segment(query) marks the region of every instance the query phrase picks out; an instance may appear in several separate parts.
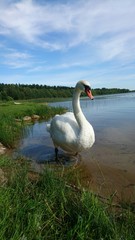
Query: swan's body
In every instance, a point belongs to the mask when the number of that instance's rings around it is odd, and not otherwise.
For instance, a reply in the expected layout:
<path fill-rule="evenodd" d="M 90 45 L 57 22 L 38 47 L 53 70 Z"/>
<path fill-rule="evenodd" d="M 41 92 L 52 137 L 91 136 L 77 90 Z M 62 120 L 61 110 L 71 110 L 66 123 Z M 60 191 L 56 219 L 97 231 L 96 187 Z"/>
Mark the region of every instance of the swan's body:
<path fill-rule="evenodd" d="M 56 115 L 51 121 L 51 123 L 47 125 L 47 130 L 49 131 L 55 147 L 56 153 L 57 154 L 58 148 L 59 147 L 68 152 L 71 153 L 75 154 L 84 150 L 91 148 L 95 141 L 95 136 L 94 131 L 92 126 L 86 119 L 83 113 L 82 112 L 80 105 L 80 96 L 81 92 L 86 92 L 88 96 L 92 99 L 93 99 L 93 97 L 91 93 L 91 89 L 89 83 L 86 81 L 79 81 L 76 85 L 72 101 L 73 109 L 73 114 L 72 112 L 68 112 L 64 114 L 60 115 Z"/>

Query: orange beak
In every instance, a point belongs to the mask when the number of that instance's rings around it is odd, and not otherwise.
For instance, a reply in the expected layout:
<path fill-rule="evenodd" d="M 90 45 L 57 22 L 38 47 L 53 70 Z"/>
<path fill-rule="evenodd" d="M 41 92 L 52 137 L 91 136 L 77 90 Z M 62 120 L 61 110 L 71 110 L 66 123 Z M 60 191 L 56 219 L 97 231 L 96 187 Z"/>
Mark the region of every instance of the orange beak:
<path fill-rule="evenodd" d="M 93 96 L 91 90 L 86 90 L 86 93 L 88 97 L 92 100 L 95 98 Z"/>

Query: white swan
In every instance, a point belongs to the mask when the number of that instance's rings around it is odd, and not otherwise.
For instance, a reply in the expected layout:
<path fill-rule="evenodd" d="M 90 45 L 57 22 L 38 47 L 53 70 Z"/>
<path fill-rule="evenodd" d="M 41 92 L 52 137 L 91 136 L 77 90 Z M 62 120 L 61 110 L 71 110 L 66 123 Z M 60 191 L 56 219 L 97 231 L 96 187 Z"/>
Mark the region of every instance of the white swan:
<path fill-rule="evenodd" d="M 54 115 L 56 116 L 52 119 L 50 124 L 47 124 L 47 129 L 49 132 L 55 147 L 56 160 L 58 160 L 58 147 L 62 148 L 65 151 L 74 154 L 76 154 L 86 149 L 87 149 L 91 148 L 95 141 L 95 136 L 94 131 L 92 126 L 86 119 L 81 109 L 80 104 L 80 93 L 85 92 L 89 98 L 93 99 L 92 93 L 91 92 L 91 88 L 88 82 L 83 80 L 78 82 L 77 83 L 74 92 L 72 102 L 73 110 L 73 114 L 72 112 L 68 112 L 64 114 L 60 115 Z"/>

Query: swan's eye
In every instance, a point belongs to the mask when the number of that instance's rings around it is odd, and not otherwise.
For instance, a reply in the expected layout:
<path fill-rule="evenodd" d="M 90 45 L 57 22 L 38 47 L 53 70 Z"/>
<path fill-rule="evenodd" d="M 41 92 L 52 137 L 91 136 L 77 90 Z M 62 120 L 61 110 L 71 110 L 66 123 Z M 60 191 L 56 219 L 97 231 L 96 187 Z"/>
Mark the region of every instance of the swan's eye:
<path fill-rule="evenodd" d="M 86 91 L 92 90 L 91 89 L 91 87 L 87 85 L 84 84 L 85 90 Z"/>

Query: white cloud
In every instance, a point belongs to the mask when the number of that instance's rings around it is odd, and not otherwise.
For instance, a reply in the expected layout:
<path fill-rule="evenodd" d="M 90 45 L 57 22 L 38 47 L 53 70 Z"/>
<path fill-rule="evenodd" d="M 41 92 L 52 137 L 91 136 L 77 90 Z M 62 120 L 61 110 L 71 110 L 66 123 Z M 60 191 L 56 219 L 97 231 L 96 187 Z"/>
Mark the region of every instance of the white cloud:
<path fill-rule="evenodd" d="M 79 61 L 75 61 L 71 62 L 67 62 L 59 64 L 50 65 L 45 62 L 40 63 L 40 66 L 37 66 L 32 68 L 27 71 L 30 72 L 37 72 L 45 70 L 46 71 L 52 71 L 56 70 L 54 71 L 61 70 L 66 70 L 70 68 L 71 69 L 75 67 L 79 67 L 86 66 L 88 63 L 81 61 L 83 62 Z"/>
<path fill-rule="evenodd" d="M 13 49 L 5 49 L 9 51 L 8 52 L 3 54 L 1 54 L 3 58 L 3 60 L 2 64 L 7 65 L 11 68 L 17 69 L 18 68 L 27 68 L 31 66 L 31 61 L 29 60 L 33 57 L 32 56 L 25 52 L 20 52 Z"/>
<path fill-rule="evenodd" d="M 25 41 L 41 47 L 48 48 L 53 50 L 57 50 L 75 46 L 82 43 L 90 43 L 97 38 L 104 35 L 105 39 L 109 42 L 113 34 L 123 34 L 128 32 L 129 39 L 132 33 L 135 29 L 134 25 L 135 19 L 135 7 L 134 0 L 124 0 L 114 1 L 110 0 L 106 1 L 105 0 L 89 1 L 83 1 L 83 0 L 66 3 L 58 3 L 53 2 L 53 4 L 49 1 L 44 2 L 44 4 L 40 4 L 40 1 L 24 0 L 16 1 L 11 1 L 8 5 L 0 3 L 0 16 L 1 34 L 5 35 L 9 35 Z M 5 0 L 6 3 L 10 1 Z M 61 39 L 61 32 L 63 36 Z"/>

